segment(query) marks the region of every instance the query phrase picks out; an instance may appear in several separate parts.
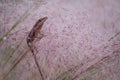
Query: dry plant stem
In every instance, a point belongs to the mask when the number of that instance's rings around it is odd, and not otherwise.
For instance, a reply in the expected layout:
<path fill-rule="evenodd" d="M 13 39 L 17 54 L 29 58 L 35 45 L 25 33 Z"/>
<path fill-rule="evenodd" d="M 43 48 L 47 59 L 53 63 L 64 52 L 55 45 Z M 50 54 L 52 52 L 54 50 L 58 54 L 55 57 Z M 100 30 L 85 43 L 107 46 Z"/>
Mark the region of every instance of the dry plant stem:
<path fill-rule="evenodd" d="M 29 49 L 26 49 L 26 50 L 21 53 L 21 54 L 15 62 L 8 72 L 3 78 L 3 80 L 9 75 L 9 74 L 17 65 L 24 57 L 27 53 L 28 53 Z"/>
<path fill-rule="evenodd" d="M 1 37 L 0 38 L 0 42 L 3 41 L 3 38 L 9 35 L 9 34 L 13 29 L 17 27 L 18 23 L 19 24 L 27 18 L 30 13 L 29 13 L 31 9 L 31 6 L 29 9 L 25 11 L 25 13 L 20 17 L 21 18 L 17 20 L 8 32 L 7 32 Z"/>
<path fill-rule="evenodd" d="M 22 43 L 24 39 L 23 38 L 20 42 L 12 52 L 11 54 L 7 59 L 3 65 L 3 67 L 5 67 L 5 63 L 6 65 L 7 63 L 14 54 L 17 49 L 19 48 Z"/>
<path fill-rule="evenodd" d="M 82 71 L 75 75 L 71 80 L 74 80 L 78 78 L 80 74 L 81 74 L 88 70 L 100 62 L 105 60 L 105 59 L 110 57 L 110 55 L 115 54 L 115 53 L 120 51 L 120 47 L 118 50 L 112 52 L 112 54 L 105 55 L 104 57 L 100 58 L 99 59 L 94 61 L 95 62 L 90 63 L 92 65 L 89 65 L 89 63 L 84 66 L 82 67 L 81 68 Z M 87 66 L 86 67 L 86 68 L 83 67 Z"/>
<path fill-rule="evenodd" d="M 43 35 L 40 33 L 40 31 L 45 21 L 47 20 L 47 17 L 44 17 L 38 20 L 35 25 L 33 27 L 28 35 L 28 36 L 26 40 L 27 41 L 27 44 L 31 51 L 35 61 L 35 63 L 39 71 L 41 78 L 42 78 L 42 80 L 44 80 L 44 78 L 41 69 L 38 63 L 37 59 L 34 51 L 34 48 L 35 47 L 34 44 L 36 39 L 39 39 L 39 40 L 42 39 Z M 41 36 L 39 37 L 39 33 Z M 39 38 L 38 37 L 39 37 Z"/>
<path fill-rule="evenodd" d="M 110 41 L 120 34 L 120 32 L 117 33 L 112 37 L 107 41 Z"/>
<path fill-rule="evenodd" d="M 58 80 L 63 76 L 66 74 L 68 74 L 72 72 L 73 71 L 77 72 L 74 70 L 78 70 L 78 68 L 82 68 L 80 69 L 81 71 L 77 74 L 72 76 L 74 77 L 69 80 L 74 80 L 79 77 L 79 75 L 87 71 L 92 68 L 97 64 L 102 61 L 105 61 L 103 60 L 110 58 L 108 57 L 117 52 L 120 52 L 120 47 L 119 49 L 114 51 L 110 54 L 106 55 L 103 57 L 99 58 L 99 59 L 94 61 L 94 62 L 87 63 L 83 65 L 84 64 L 76 65 L 75 67 L 71 68 L 59 75 L 59 76 L 55 79 Z M 87 68 L 84 68 L 85 67 Z"/>
<path fill-rule="evenodd" d="M 84 64 L 80 63 L 82 64 L 79 64 L 71 68 L 57 76 L 56 79 L 57 80 L 59 79 L 66 74 L 68 74 L 72 72 L 73 71 L 78 70 L 78 68 L 79 68 Z"/>

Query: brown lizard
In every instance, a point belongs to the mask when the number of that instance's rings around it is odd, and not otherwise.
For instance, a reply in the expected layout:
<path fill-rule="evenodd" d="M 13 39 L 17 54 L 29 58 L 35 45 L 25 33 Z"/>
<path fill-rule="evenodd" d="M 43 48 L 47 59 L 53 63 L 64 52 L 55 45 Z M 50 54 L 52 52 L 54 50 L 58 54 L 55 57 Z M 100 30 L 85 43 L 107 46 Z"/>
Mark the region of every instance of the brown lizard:
<path fill-rule="evenodd" d="M 40 31 L 44 23 L 48 18 L 46 17 L 42 17 L 44 18 L 40 18 L 33 27 L 28 35 L 26 40 L 27 42 L 27 44 L 31 51 L 33 56 L 38 69 L 41 77 L 42 79 L 43 80 L 44 80 L 44 78 L 41 70 L 37 60 L 36 57 L 34 50 L 34 46 L 35 48 L 34 44 L 36 39 L 40 39 L 45 35 L 41 34 L 41 32 Z M 40 33 L 40 37 L 39 35 Z"/>

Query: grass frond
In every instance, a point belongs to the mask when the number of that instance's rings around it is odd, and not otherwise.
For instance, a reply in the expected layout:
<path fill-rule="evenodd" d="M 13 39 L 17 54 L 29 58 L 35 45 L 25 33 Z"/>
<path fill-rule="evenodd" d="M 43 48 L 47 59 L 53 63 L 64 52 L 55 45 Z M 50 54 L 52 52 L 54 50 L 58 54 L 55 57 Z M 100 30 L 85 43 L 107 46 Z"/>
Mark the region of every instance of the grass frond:
<path fill-rule="evenodd" d="M 6 58 L 5 59 L 5 63 L 3 65 L 4 67 L 6 63 L 7 65 L 7 63 L 14 54 L 18 49 L 23 41 L 25 39 L 22 39 L 19 43 L 15 48 L 14 50 L 13 47 L 11 51 L 7 51 L 9 52 Z"/>
<path fill-rule="evenodd" d="M 3 78 L 3 80 L 9 75 L 9 74 L 17 65 L 24 57 L 27 53 L 28 53 L 29 49 L 25 49 L 17 59 L 16 61 L 15 59 L 15 62 L 9 70 L 5 75 Z"/>
<path fill-rule="evenodd" d="M 25 12 L 14 24 L 9 31 L 5 33 L 1 38 L 0 36 L 0 42 L 5 38 L 3 37 L 9 36 L 7 35 L 19 25 L 17 24 L 19 24 L 27 18 L 27 17 L 30 13 L 29 14 L 30 9 L 29 9 L 26 11 Z"/>

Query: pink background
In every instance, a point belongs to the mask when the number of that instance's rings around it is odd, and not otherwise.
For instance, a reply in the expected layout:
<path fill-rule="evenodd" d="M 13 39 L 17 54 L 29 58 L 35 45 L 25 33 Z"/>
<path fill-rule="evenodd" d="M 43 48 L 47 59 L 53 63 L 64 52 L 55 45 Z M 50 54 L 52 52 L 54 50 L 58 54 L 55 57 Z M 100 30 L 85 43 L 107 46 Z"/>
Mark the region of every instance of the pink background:
<path fill-rule="evenodd" d="M 120 32 L 120 0 L 47 0 L 43 1 L 37 0 L 30 0 L 32 1 L 26 0 L 6 1 L 2 0 L 0 4 L 0 20 L 1 24 L 5 24 L 2 26 L 9 28 L 13 25 L 26 10 L 31 7 L 36 7 L 33 9 L 31 8 L 30 15 L 21 23 L 18 26 L 15 30 L 19 30 L 25 27 L 28 27 L 24 30 L 22 30 L 12 36 L 11 35 L 10 42 L 13 43 L 21 38 L 25 38 L 27 37 L 26 32 L 29 32 L 30 30 L 38 19 L 47 15 L 48 19 L 43 26 L 41 32 L 47 36 L 43 38 L 35 44 L 39 52 L 36 55 L 40 65 L 41 65 L 42 71 L 46 80 L 51 80 L 55 78 L 58 74 L 59 73 L 63 72 L 68 69 L 75 66 L 75 65 L 82 64 L 83 66 L 78 68 L 73 74 L 78 74 L 87 70 L 87 68 L 91 66 L 91 65 L 95 65 L 97 69 L 95 74 L 86 79 L 85 80 L 119 80 L 120 78 L 118 75 L 120 74 L 120 54 L 119 56 L 120 50 L 120 35 L 117 35 L 116 37 L 109 41 L 109 39 L 115 35 L 116 33 Z M 40 78 L 37 68 L 34 62 L 34 60 L 31 54 L 31 52 L 29 52 L 25 57 L 18 65 L 16 70 L 12 72 L 9 76 L 11 80 L 39 80 Z M 108 59 L 102 63 L 100 63 L 106 56 L 108 57 L 109 55 L 109 59 Z M 80 77 L 81 73 L 78 78 L 75 79 L 77 80 L 84 80 Z M 25 46 L 27 47 L 26 41 L 24 45 Z"/>

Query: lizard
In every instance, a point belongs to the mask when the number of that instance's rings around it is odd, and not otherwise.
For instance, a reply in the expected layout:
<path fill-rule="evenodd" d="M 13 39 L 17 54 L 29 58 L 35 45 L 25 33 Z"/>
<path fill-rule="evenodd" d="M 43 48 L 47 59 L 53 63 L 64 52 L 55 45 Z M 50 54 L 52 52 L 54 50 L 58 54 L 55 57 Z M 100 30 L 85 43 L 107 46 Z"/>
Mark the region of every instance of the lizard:
<path fill-rule="evenodd" d="M 43 39 L 41 38 L 45 35 L 41 34 L 40 30 L 42 29 L 44 22 L 49 18 L 47 17 L 42 17 L 44 18 L 40 18 L 33 27 L 29 33 L 26 39 L 27 44 L 32 53 L 33 57 L 34 57 L 35 63 L 39 71 L 40 75 L 42 79 L 43 80 L 44 80 L 44 78 L 41 70 L 39 65 L 34 51 L 34 46 L 35 48 L 34 44 L 36 39 Z M 38 37 L 39 35 L 40 33 L 40 37 Z"/>

